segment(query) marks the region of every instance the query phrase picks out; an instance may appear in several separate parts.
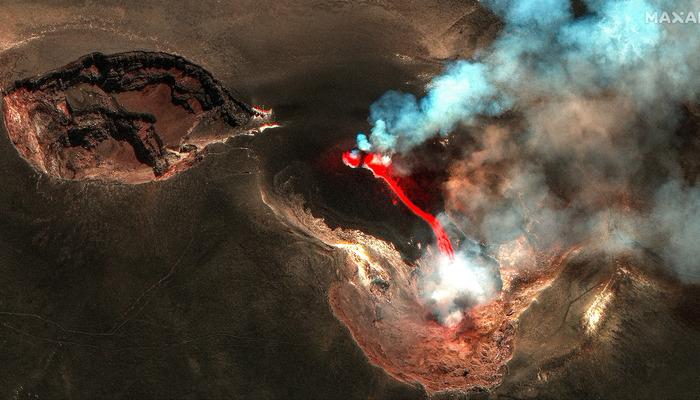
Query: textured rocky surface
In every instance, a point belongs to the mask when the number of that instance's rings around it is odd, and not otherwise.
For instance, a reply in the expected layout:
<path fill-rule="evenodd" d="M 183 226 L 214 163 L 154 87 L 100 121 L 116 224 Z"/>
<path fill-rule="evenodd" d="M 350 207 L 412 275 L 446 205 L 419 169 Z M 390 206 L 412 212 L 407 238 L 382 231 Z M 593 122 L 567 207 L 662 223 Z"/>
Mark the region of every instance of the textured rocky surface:
<path fill-rule="evenodd" d="M 153 52 L 132 52 L 112 55 L 95 53 L 42 76 L 19 81 L 5 91 L 3 109 L 8 135 L 21 155 L 37 169 L 52 176 L 70 179 L 94 178 L 134 183 L 167 178 L 189 167 L 197 161 L 208 144 L 222 140 L 260 125 L 266 116 L 232 97 L 208 72 L 178 56 Z"/>
<path fill-rule="evenodd" d="M 431 394 L 453 390 L 480 390 L 493 389 L 501 383 L 507 371 L 506 365 L 513 355 L 513 344 L 518 318 L 531 302 L 554 278 L 569 254 L 564 254 L 557 259 L 537 259 L 527 260 L 545 267 L 526 275 L 516 273 L 518 269 L 505 266 L 500 270 L 504 280 L 502 294 L 494 301 L 472 309 L 461 323 L 448 327 L 440 324 L 422 299 L 420 293 L 421 275 L 432 274 L 435 261 L 431 262 L 426 259 L 417 264 L 406 262 L 392 245 L 358 231 L 342 229 L 330 230 L 322 219 L 316 218 L 305 210 L 304 201 L 291 190 L 296 180 L 305 181 L 303 171 L 290 168 L 275 177 L 274 186 L 264 196 L 266 202 L 283 221 L 302 233 L 314 237 L 324 245 L 340 249 L 347 256 L 337 269 L 342 278 L 331 286 L 328 297 L 333 312 L 351 331 L 355 340 L 370 360 L 395 378 L 408 383 L 418 382 Z"/>
<path fill-rule="evenodd" d="M 658 256 L 637 244 L 614 258 L 595 240 L 555 251 L 549 256 L 533 253 L 512 262 L 502 257 L 503 292 L 496 301 L 471 310 L 463 323 L 449 329 L 432 321 L 424 305 L 417 301 L 417 276 L 428 272 L 427 265 L 408 265 L 392 246 L 363 233 L 342 228 L 329 229 L 325 221 L 310 214 L 308 210 L 324 208 L 315 195 L 308 195 L 309 205 L 295 195 L 309 179 L 302 166 L 295 165 L 279 173 L 264 198 L 281 219 L 297 230 L 300 238 L 312 236 L 323 246 L 340 249 L 342 260 L 336 260 L 339 279 L 330 286 L 328 297 L 334 314 L 348 326 L 355 340 L 372 362 L 400 381 L 420 383 L 431 398 L 573 399 L 591 396 L 599 398 L 645 398 L 650 387 L 656 393 L 671 393 L 680 398 L 691 398 L 696 388 L 691 384 L 695 359 L 700 351 L 697 313 L 694 309 L 700 299 L 698 286 L 684 284 L 663 274 Z M 633 381 L 635 385 L 616 385 L 621 377 Z M 675 382 L 671 389 L 665 382 Z"/>
<path fill-rule="evenodd" d="M 336 314 L 328 298 L 347 293 L 358 272 L 346 250 L 329 246 L 280 220 L 261 198 L 261 188 L 274 188 L 274 179 L 291 164 L 300 180 L 292 192 L 300 194 L 309 210 L 332 228 L 357 229 L 392 243 L 409 260 L 416 255 L 416 242 L 429 240 L 431 233 L 421 221 L 390 203 L 380 181 L 332 163 L 366 125 L 367 106 L 390 87 L 419 93 L 426 78 L 440 69 L 440 59 L 467 55 L 490 38 L 477 27 L 488 20 L 475 2 L 446 1 L 221 1 L 176 2 L 170 1 L 32 2 L 8 0 L 0 4 L 0 83 L 7 88 L 16 80 L 45 73 L 96 51 L 108 54 L 144 49 L 182 55 L 211 73 L 240 100 L 272 107 L 283 128 L 210 146 L 209 154 L 194 168 L 163 181 L 131 186 L 85 180 L 48 179 L 20 157 L 0 123 L 0 361 L 0 398 L 138 399 L 142 398 L 211 399 L 427 399 L 426 387 L 386 372 L 358 346 L 352 330 Z M 517 320 L 511 357 L 500 385 L 490 390 L 433 392 L 433 399 L 469 399 L 692 398 L 699 388 L 695 378 L 700 339 L 698 288 L 647 274 L 660 260 L 639 248 L 627 259 L 610 259 L 590 244 L 563 262 L 560 276 L 544 288 Z M 595 329 L 589 329 L 586 314 L 606 305 Z M 375 309 L 365 308 L 357 321 L 370 321 Z"/>

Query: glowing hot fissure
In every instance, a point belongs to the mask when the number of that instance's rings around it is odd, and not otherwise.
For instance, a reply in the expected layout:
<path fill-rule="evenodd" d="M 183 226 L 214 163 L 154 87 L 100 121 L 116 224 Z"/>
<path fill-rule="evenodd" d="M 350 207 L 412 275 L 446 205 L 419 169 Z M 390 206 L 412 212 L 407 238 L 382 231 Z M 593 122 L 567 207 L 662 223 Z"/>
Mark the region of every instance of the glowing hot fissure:
<path fill-rule="evenodd" d="M 357 150 L 352 150 L 344 153 L 342 157 L 344 163 L 352 168 L 356 168 L 361 166 L 371 170 L 375 177 L 382 179 L 407 208 L 416 215 L 425 221 L 432 229 L 436 238 L 438 247 L 441 252 L 451 260 L 454 260 L 454 251 L 450 240 L 442 225 L 435 216 L 423 210 L 413 203 L 396 181 L 391 175 L 391 162 L 390 157 L 375 153 L 364 154 Z"/>

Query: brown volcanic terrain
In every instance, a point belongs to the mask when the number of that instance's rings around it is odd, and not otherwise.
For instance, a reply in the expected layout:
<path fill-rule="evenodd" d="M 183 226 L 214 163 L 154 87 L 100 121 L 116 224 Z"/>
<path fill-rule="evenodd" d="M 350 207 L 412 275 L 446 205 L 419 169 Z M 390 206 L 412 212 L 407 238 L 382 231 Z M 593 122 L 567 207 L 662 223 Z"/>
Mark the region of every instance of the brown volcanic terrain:
<path fill-rule="evenodd" d="M 399 381 L 419 384 L 432 399 L 500 399 L 579 398 L 593 392 L 603 398 L 639 398 L 642 390 L 615 384 L 616 376 L 624 376 L 640 388 L 648 387 L 659 393 L 667 390 L 667 382 L 675 382 L 673 392 L 680 398 L 691 398 L 694 388 L 685 384 L 698 351 L 697 317 L 693 306 L 700 297 L 696 286 L 685 286 L 658 271 L 660 258 L 639 244 L 633 244 L 623 253 L 611 256 L 605 247 L 595 240 L 542 253 L 535 251 L 527 237 L 520 237 L 517 246 L 504 246 L 498 253 L 504 289 L 492 302 L 470 309 L 464 321 L 453 327 L 442 326 L 434 321 L 418 293 L 419 276 L 430 272 L 430 263 L 408 263 L 393 245 L 359 231 L 340 227 L 331 230 L 324 219 L 316 217 L 309 211 L 321 207 L 313 194 L 306 201 L 296 194 L 310 178 L 301 165 L 292 165 L 276 175 L 271 187 L 264 188 L 263 199 L 282 221 L 297 231 L 299 239 L 315 239 L 320 249 L 337 250 L 327 258 L 335 266 L 336 278 L 327 291 L 328 300 L 335 316 L 345 324 L 369 361 Z M 669 351 L 679 364 L 673 366 L 669 357 Z M 647 383 L 644 376 L 659 374 Z M 323 274 L 322 270 L 315 269 L 307 274 Z M 660 364 L 645 364 L 653 357 Z M 669 369 L 659 370 L 656 366 L 666 365 Z"/>
<path fill-rule="evenodd" d="M 2 86 L 58 68 L 95 51 L 110 54 L 143 50 L 182 55 L 209 71 L 241 100 L 272 107 L 283 128 L 210 145 L 204 158 L 186 173 L 137 185 L 117 185 L 82 179 L 51 179 L 25 162 L 0 123 L 0 358 L 0 398 L 205 399 L 582 399 L 694 398 L 698 392 L 696 365 L 700 353 L 699 286 L 660 279 L 648 273 L 664 262 L 638 246 L 631 246 L 629 259 L 612 258 L 591 244 L 561 260 L 560 273 L 550 282 L 520 282 L 538 291 L 517 304 L 513 314 L 500 306 L 496 318 L 515 327 L 483 366 L 507 365 L 501 369 L 480 368 L 480 353 L 424 346 L 433 336 L 441 346 L 462 346 L 467 342 L 496 343 L 499 324 L 477 338 L 451 334 L 411 313 L 413 326 L 402 325 L 400 317 L 375 321 L 381 310 L 411 303 L 396 301 L 411 279 L 379 280 L 362 287 L 359 273 L 370 267 L 349 248 L 333 246 L 297 226 L 289 227 L 290 213 L 313 214 L 330 227 L 361 231 L 398 250 L 406 266 L 432 234 L 421 221 L 390 202 L 381 183 L 367 175 L 322 162 L 323 156 L 335 161 L 366 125 L 368 106 L 389 88 L 419 93 L 444 59 L 469 56 L 499 29 L 499 23 L 475 2 L 449 0 L 352 2 L 315 0 L 153 1 L 5 1 L 0 6 L 0 79 Z M 159 84 L 149 88 L 108 94 L 123 107 L 155 116 L 154 129 L 165 143 L 197 114 L 170 103 L 168 90 Z M 278 219 L 260 196 L 291 175 L 298 180 L 291 193 L 302 195 L 307 212 L 294 207 L 273 209 L 285 216 Z M 147 179 L 156 179 L 152 166 L 138 165 Z M 688 159 L 696 165 L 695 147 L 687 146 Z M 215 122 L 236 132 L 224 119 Z M 290 165 L 301 166 L 285 174 Z"/>
<path fill-rule="evenodd" d="M 266 116 L 232 97 L 209 73 L 182 58 L 162 53 L 132 52 L 106 56 L 99 53 L 90 54 L 71 64 L 42 76 L 17 82 L 6 92 L 3 108 L 8 134 L 20 154 L 36 168 L 52 176 L 69 179 L 94 178 L 134 183 L 167 178 L 186 169 L 198 160 L 207 145 L 251 129 L 264 120 Z"/>

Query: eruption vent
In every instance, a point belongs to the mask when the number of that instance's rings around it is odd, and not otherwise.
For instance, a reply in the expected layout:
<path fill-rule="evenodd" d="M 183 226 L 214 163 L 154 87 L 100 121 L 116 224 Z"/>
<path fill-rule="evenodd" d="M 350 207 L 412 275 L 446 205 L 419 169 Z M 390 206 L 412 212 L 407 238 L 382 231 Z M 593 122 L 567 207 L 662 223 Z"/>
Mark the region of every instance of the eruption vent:
<path fill-rule="evenodd" d="M 439 250 L 451 260 L 454 260 L 454 252 L 452 244 L 442 225 L 435 216 L 423 210 L 411 201 L 395 179 L 393 179 L 391 171 L 391 161 L 390 157 L 377 153 L 364 154 L 357 150 L 352 150 L 344 153 L 342 157 L 345 164 L 353 168 L 361 166 L 370 170 L 374 176 L 383 180 L 393 192 L 409 210 L 429 224 L 435 235 Z"/>
<path fill-rule="evenodd" d="M 498 16 L 504 25 L 489 45 L 476 51 L 472 59 L 449 62 L 442 73 L 432 78 L 421 95 L 389 90 L 369 107 L 369 132 L 357 134 L 356 145 L 361 151 L 414 158 L 412 165 L 444 170 L 448 177 L 443 187 L 446 212 L 462 232 L 493 249 L 510 244 L 524 233 L 532 247 L 547 253 L 561 244 L 564 248 L 596 238 L 608 238 L 606 246 L 613 254 L 639 243 L 668 261 L 672 273 L 689 282 L 700 282 L 700 248 L 696 245 L 700 223 L 700 191 L 697 158 L 697 126 L 699 119 L 700 35 L 688 25 L 653 20 L 670 3 L 658 0 L 607 0 L 578 2 L 577 11 L 570 1 L 484 0 L 479 3 Z M 431 153 L 431 143 L 441 143 L 445 156 Z M 678 9 L 693 9 L 692 2 L 679 2 Z"/>

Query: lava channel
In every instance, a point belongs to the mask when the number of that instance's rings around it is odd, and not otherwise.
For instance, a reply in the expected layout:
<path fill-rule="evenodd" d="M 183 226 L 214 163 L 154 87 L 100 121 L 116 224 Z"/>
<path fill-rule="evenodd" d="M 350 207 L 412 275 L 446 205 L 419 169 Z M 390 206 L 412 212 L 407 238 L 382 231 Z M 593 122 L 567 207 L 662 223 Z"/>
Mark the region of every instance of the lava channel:
<path fill-rule="evenodd" d="M 452 244 L 442 225 L 435 216 L 423 210 L 412 201 L 392 176 L 391 165 L 391 160 L 388 156 L 377 153 L 370 153 L 366 154 L 354 149 L 343 153 L 342 158 L 344 163 L 349 167 L 356 168 L 361 166 L 370 170 L 375 177 L 382 179 L 407 208 L 417 216 L 424 220 L 432 229 L 436 238 L 439 250 L 451 260 L 454 260 L 454 252 Z"/>

